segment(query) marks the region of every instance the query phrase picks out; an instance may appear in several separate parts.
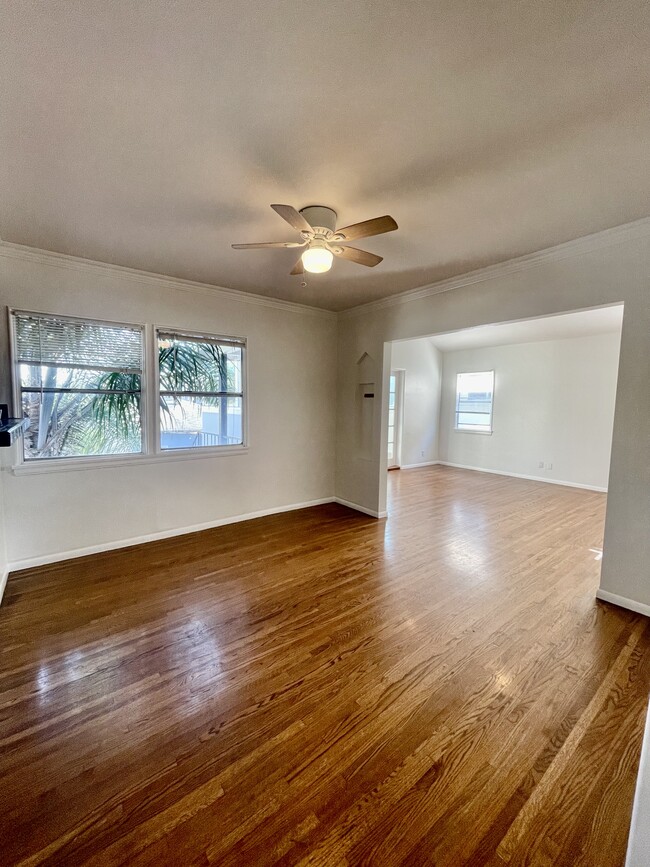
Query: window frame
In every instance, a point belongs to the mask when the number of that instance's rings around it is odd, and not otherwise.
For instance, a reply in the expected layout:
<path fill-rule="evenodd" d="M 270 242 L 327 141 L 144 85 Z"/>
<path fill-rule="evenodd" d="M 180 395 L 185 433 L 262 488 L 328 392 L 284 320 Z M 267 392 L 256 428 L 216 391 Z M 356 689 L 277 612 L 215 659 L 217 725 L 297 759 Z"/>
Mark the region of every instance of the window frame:
<path fill-rule="evenodd" d="M 40 317 L 81 322 L 93 325 L 128 328 L 140 332 L 141 339 L 142 361 L 140 376 L 140 404 L 141 448 L 140 452 L 129 452 L 110 454 L 83 455 L 29 459 L 25 457 L 24 441 L 21 436 L 17 463 L 11 468 L 15 471 L 36 472 L 51 471 L 52 469 L 81 468 L 91 464 L 96 466 L 141 460 L 147 456 L 150 424 L 148 392 L 148 345 L 146 324 L 41 311 L 30 311 L 19 308 L 8 307 L 9 355 L 11 374 L 11 390 L 15 417 L 23 417 L 22 398 L 22 386 L 20 381 L 16 331 L 17 317 L 23 316 Z"/>
<path fill-rule="evenodd" d="M 152 396 L 155 422 L 152 426 L 153 430 L 153 439 L 150 453 L 158 457 L 163 456 L 177 457 L 240 453 L 248 450 L 249 444 L 248 421 L 248 339 L 232 335 L 228 336 L 165 326 L 154 324 L 152 328 L 152 351 L 154 355 Z M 216 343 L 220 342 L 240 345 L 242 350 L 242 368 L 241 372 L 242 388 L 241 396 L 242 416 L 242 444 L 206 446 L 194 446 L 179 448 L 162 448 L 161 443 L 162 426 L 160 422 L 160 377 L 158 347 L 158 338 L 160 332 L 191 339 L 200 339 Z"/>
<path fill-rule="evenodd" d="M 22 417 L 21 387 L 19 382 L 15 325 L 15 314 L 79 320 L 93 324 L 130 327 L 141 331 L 143 348 L 140 411 L 142 431 L 142 452 L 134 453 L 72 456 L 25 460 L 23 442 L 15 448 L 11 469 L 13 475 L 25 475 L 95 469 L 101 467 L 116 467 L 200 459 L 248 453 L 250 447 L 248 397 L 248 338 L 209 334 L 182 328 L 167 327 L 149 323 L 120 321 L 89 316 L 81 316 L 47 310 L 37 311 L 7 306 L 7 325 L 9 340 L 9 364 L 14 415 Z M 157 335 L 160 331 L 242 344 L 242 445 L 193 447 L 177 449 L 160 449 L 159 390 Z"/>
<path fill-rule="evenodd" d="M 480 370 L 473 369 L 465 371 L 457 371 L 456 376 L 454 407 L 454 419 L 453 430 L 457 433 L 465 433 L 491 436 L 494 431 L 493 425 L 494 411 L 495 386 L 496 378 L 494 369 Z M 487 374 L 491 374 L 492 380 L 492 391 L 490 404 L 489 423 L 489 429 L 481 429 L 477 426 L 476 428 L 458 426 L 458 397 L 459 393 L 458 388 L 459 377 L 474 374 Z"/>

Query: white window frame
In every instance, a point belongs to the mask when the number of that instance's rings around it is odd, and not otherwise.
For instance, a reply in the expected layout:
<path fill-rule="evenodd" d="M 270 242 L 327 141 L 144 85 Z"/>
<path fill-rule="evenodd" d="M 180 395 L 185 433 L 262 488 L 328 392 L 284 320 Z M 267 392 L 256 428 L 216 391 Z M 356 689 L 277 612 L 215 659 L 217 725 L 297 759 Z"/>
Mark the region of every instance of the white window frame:
<path fill-rule="evenodd" d="M 248 453 L 250 446 L 248 400 L 248 339 L 238 337 L 208 334 L 182 328 L 161 326 L 74 315 L 49 310 L 29 311 L 19 308 L 7 307 L 9 339 L 9 361 L 11 372 L 11 389 L 15 416 L 22 417 L 21 391 L 16 358 L 15 314 L 71 319 L 92 323 L 130 327 L 142 330 L 143 354 L 141 389 L 141 418 L 143 450 L 139 453 L 97 455 L 25 460 L 22 439 L 15 448 L 11 470 L 14 475 L 23 475 L 88 470 L 104 467 L 116 467 L 200 459 Z M 180 334 L 241 343 L 243 348 L 242 361 L 242 445 L 201 447 L 178 449 L 160 449 L 159 391 L 157 331 L 168 331 Z"/>
<path fill-rule="evenodd" d="M 154 439 L 150 446 L 152 454 L 159 456 L 165 455 L 174 456 L 193 455 L 191 456 L 240 453 L 248 450 L 249 441 L 248 430 L 248 371 L 247 356 L 248 344 L 246 338 L 232 336 L 218 335 L 184 329 L 154 325 L 153 332 L 152 346 L 155 359 L 154 370 L 154 381 L 152 390 L 156 422 L 152 426 Z M 238 344 L 242 347 L 242 369 L 241 373 L 242 387 L 241 399 L 242 403 L 242 444 L 210 446 L 199 446 L 171 449 L 162 449 L 161 444 L 162 428 L 160 422 L 160 381 L 158 347 L 158 333 L 172 333 L 180 337 L 197 338 L 211 341 Z"/>
<path fill-rule="evenodd" d="M 19 439 L 19 449 L 18 460 L 12 469 L 28 472 L 41 472 L 55 469 L 78 469 L 90 465 L 96 466 L 141 460 L 146 457 L 150 423 L 147 394 L 148 378 L 148 361 L 146 326 L 140 323 L 136 323 L 71 315 L 60 313 L 27 311 L 22 309 L 8 308 L 10 366 L 12 379 L 12 394 L 15 417 L 23 417 L 22 394 L 17 357 L 16 323 L 19 316 L 29 316 L 76 321 L 91 324 L 130 328 L 139 331 L 141 335 L 142 359 L 140 399 L 141 452 L 98 455 L 87 455 L 25 459 L 23 437 Z"/>
<path fill-rule="evenodd" d="M 493 431 L 494 403 L 495 391 L 495 369 L 481 370 L 473 370 L 462 371 L 456 372 L 456 380 L 454 402 L 454 432 L 492 436 Z M 478 427 L 466 426 L 458 426 L 458 387 L 459 377 L 471 374 L 487 374 L 491 374 L 492 380 L 492 398 L 490 404 L 489 425 L 489 429 L 482 429 Z"/>

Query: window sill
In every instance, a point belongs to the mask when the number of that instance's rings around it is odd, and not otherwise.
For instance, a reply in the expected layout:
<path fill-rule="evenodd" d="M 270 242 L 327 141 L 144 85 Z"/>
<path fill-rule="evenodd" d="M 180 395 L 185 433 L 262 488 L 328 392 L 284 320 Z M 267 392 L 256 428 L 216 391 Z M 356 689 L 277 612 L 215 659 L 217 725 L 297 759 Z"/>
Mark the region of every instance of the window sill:
<path fill-rule="evenodd" d="M 153 454 L 141 454 L 113 456 L 86 458 L 69 458 L 37 460 L 21 463 L 10 468 L 15 476 L 49 473 L 67 472 L 111 467 L 116 468 L 129 466 L 192 460 L 202 460 L 220 457 L 239 455 L 248 453 L 249 446 L 238 446 L 208 447 L 198 449 L 171 449 Z"/>
<path fill-rule="evenodd" d="M 454 428 L 454 432 L 461 433 L 467 433 L 475 435 L 479 435 L 490 436 L 494 433 L 492 430 L 488 431 L 480 430 L 474 430 L 463 428 L 458 428 Z"/>

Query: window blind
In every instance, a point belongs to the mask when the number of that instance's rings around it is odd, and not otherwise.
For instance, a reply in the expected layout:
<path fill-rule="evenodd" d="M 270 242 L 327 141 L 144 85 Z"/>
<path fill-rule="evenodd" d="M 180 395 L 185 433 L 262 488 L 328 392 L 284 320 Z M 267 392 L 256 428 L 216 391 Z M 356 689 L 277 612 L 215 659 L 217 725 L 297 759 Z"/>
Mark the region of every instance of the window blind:
<path fill-rule="evenodd" d="M 222 347 L 244 347 L 246 342 L 244 339 L 239 339 L 230 337 L 224 338 L 196 335 L 170 331 L 158 330 L 156 331 L 159 340 L 167 340 L 194 343 L 198 343 Z"/>
<path fill-rule="evenodd" d="M 142 328 L 135 326 L 107 324 L 72 318 L 16 312 L 14 316 L 15 320 L 16 359 L 18 363 L 42 366 L 115 372 L 140 373 L 143 367 L 142 346 Z"/>

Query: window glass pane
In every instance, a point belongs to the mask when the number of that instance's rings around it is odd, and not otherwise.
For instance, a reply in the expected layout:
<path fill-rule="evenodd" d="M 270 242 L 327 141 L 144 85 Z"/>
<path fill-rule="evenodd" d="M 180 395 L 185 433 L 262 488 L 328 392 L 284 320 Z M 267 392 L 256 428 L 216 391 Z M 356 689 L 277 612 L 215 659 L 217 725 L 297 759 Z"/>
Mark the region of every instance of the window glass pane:
<path fill-rule="evenodd" d="M 139 453 L 142 449 L 142 434 L 140 412 L 140 394 L 106 393 L 22 392 L 22 411 L 30 420 L 30 426 L 24 436 L 25 459 L 35 459 L 88 456 L 97 455 Z"/>
<path fill-rule="evenodd" d="M 466 429 L 491 430 L 494 373 L 490 371 L 457 374 L 456 413 L 456 427 Z"/>
<path fill-rule="evenodd" d="M 241 347 L 229 347 L 224 350 L 227 358 L 227 379 L 228 391 L 243 392 L 242 377 L 242 361 L 243 351 Z"/>
<path fill-rule="evenodd" d="M 161 449 L 195 448 L 228 445 L 239 445 L 243 444 L 242 399 L 230 397 L 183 396 L 161 395 L 160 404 Z"/>
<path fill-rule="evenodd" d="M 394 458 L 394 446 L 392 442 L 389 442 L 388 447 L 388 460 L 389 462 L 393 460 Z"/>
<path fill-rule="evenodd" d="M 160 391 L 160 445 L 163 450 L 235 445 L 243 445 L 243 345 L 235 340 L 158 332 Z"/>
<path fill-rule="evenodd" d="M 395 410 L 393 409 L 389 409 L 389 417 L 388 422 L 389 426 L 394 426 L 394 422 Z"/>
<path fill-rule="evenodd" d="M 18 371 L 19 382 L 22 389 L 53 389 L 107 391 L 141 391 L 141 377 L 139 373 L 119 371 L 107 371 L 103 369 L 82 368 L 29 364 L 18 364 Z"/>
<path fill-rule="evenodd" d="M 159 355 L 160 387 L 161 392 L 242 392 L 242 367 L 243 347 L 239 346 L 221 345 L 217 342 L 211 342 L 206 339 L 194 340 L 189 337 L 170 336 L 160 335 L 158 339 Z"/>

